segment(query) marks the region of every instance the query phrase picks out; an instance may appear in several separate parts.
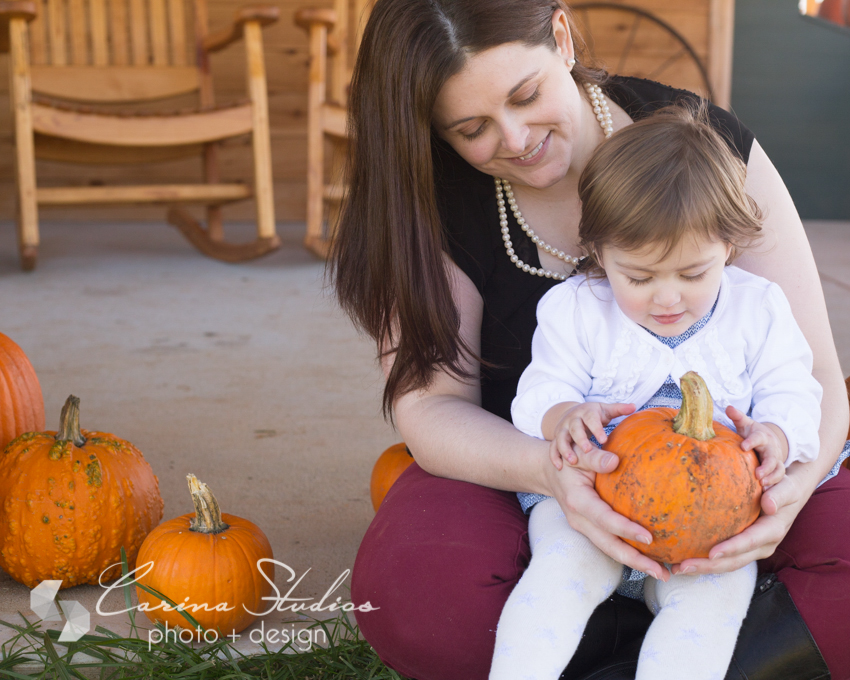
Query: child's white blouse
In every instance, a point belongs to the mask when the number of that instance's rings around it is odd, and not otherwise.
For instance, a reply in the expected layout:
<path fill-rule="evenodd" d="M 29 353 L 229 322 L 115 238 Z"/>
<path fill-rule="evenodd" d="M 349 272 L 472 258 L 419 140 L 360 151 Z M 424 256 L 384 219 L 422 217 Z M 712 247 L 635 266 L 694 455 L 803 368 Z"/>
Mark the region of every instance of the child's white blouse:
<path fill-rule="evenodd" d="M 679 384 L 680 376 L 693 369 L 704 379 L 714 400 L 714 419 L 735 430 L 724 409 L 731 404 L 757 421 L 779 425 L 789 441 L 788 465 L 797 460 L 810 461 L 818 457 L 822 388 L 812 375 L 813 354 L 793 316 L 788 302 L 779 285 L 730 265 L 724 269 L 717 305 L 707 325 L 672 350 L 624 314 L 616 304 L 608 280 L 590 280 L 578 275 L 552 288 L 537 304 L 538 325 L 532 340 L 532 360 L 521 376 L 511 412 L 515 427 L 542 440 L 542 418 L 551 407 L 562 402 L 634 403 L 638 409 L 657 392 L 669 374 Z"/>

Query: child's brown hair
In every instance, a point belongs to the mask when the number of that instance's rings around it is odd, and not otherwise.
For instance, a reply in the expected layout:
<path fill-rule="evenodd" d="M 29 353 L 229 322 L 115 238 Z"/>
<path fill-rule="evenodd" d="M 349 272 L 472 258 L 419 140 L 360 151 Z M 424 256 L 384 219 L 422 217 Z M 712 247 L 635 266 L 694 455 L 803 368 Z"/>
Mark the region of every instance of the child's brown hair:
<path fill-rule="evenodd" d="M 754 244 L 760 238 L 762 214 L 755 202 L 745 193 L 746 167 L 709 123 L 706 105 L 676 105 L 663 108 L 646 118 L 622 129 L 599 146 L 585 168 L 579 181 L 579 195 L 583 206 L 579 230 L 580 243 L 593 261 L 592 275 L 605 275 L 598 263 L 598 252 L 605 245 L 628 251 L 656 244 L 664 245 L 662 259 L 670 254 L 683 237 L 690 234 L 733 245 L 728 264 L 744 249 Z"/>

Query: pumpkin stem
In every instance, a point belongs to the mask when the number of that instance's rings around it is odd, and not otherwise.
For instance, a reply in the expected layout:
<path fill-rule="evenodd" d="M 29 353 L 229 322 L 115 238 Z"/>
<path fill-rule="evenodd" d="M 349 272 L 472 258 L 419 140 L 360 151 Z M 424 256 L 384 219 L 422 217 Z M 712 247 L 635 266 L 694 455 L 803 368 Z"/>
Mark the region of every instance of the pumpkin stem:
<path fill-rule="evenodd" d="M 63 406 L 60 417 L 60 427 L 55 439 L 58 441 L 71 441 L 76 447 L 81 447 L 86 443 L 86 439 L 82 436 L 79 421 L 79 413 L 80 398 L 70 395 Z"/>
<path fill-rule="evenodd" d="M 190 526 L 190 530 L 210 534 L 216 534 L 228 529 L 229 525 L 223 522 L 219 505 L 208 486 L 196 478 L 194 474 L 190 473 L 187 478 L 195 509 L 195 517 Z"/>
<path fill-rule="evenodd" d="M 680 381 L 683 398 L 682 405 L 673 423 L 673 430 L 677 433 L 702 441 L 710 440 L 716 436 L 712 426 L 714 406 L 713 401 L 706 384 L 702 378 L 694 371 L 690 371 L 681 377 Z"/>

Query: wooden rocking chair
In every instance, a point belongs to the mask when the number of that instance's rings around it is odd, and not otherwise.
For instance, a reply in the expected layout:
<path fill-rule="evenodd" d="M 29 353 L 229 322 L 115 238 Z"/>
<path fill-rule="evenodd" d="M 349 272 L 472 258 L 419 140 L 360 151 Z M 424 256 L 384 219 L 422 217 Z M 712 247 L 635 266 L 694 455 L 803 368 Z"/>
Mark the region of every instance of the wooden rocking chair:
<path fill-rule="evenodd" d="M 334 9 L 304 8 L 295 13 L 295 23 L 308 32 L 310 63 L 308 101 L 308 136 L 307 225 L 304 245 L 322 259 L 326 258 L 333 235 L 333 231 L 345 190 L 340 164 L 344 156 L 347 137 L 347 97 L 353 63 L 372 0 L 334 0 Z M 325 143 L 327 139 L 333 144 L 336 151 L 330 180 L 326 179 Z"/>
<path fill-rule="evenodd" d="M 208 33 L 206 0 L 35 0 L 0 3 L 0 48 L 10 50 L 11 99 L 15 141 L 19 244 L 23 269 L 33 270 L 38 253 L 38 205 L 162 203 L 172 206 L 167 217 L 203 254 L 232 263 L 254 258 L 280 247 L 275 227 L 266 82 L 261 27 L 279 19 L 277 7 L 254 7 L 238 10 L 232 26 L 214 33 Z M 205 183 L 129 186 L 37 187 L 35 157 L 77 163 L 138 163 L 168 160 L 192 155 L 202 158 Z M 244 37 L 247 54 L 248 101 L 227 107 L 215 107 L 208 55 Z M 221 140 L 249 134 L 253 137 L 254 185 L 220 182 L 217 145 Z M 257 240 L 244 244 L 225 243 L 220 205 L 254 196 L 257 207 Z M 197 92 L 198 106 L 193 110 L 154 114 L 138 111 L 116 111 L 115 105 L 159 100 Z M 206 204 L 206 228 L 176 204 Z M 194 30 L 189 37 L 190 18 L 194 18 Z"/>

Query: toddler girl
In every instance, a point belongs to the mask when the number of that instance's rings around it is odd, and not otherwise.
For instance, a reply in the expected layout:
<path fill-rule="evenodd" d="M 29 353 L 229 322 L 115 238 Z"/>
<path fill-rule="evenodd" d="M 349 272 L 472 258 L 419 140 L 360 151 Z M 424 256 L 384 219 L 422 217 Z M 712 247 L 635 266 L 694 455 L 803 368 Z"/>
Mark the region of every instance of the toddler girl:
<path fill-rule="evenodd" d="M 811 461 L 818 455 L 821 387 L 811 375 L 812 354 L 778 285 L 729 265 L 740 251 L 758 240 L 761 215 L 744 190 L 746 167 L 704 120 L 705 112 L 672 106 L 617 132 L 599 147 L 582 174 L 579 189 L 582 205 L 580 240 L 589 257 L 590 269 L 551 289 L 538 304 L 531 363 L 522 374 L 512 406 L 513 425 L 527 434 L 551 441 L 553 465 L 574 464 L 634 409 L 681 405 L 680 376 L 693 369 L 705 380 L 715 404 L 714 419 L 737 430 L 744 438 L 742 448 L 755 450 L 761 462 L 755 473 L 765 488 L 778 482 L 791 461 Z M 557 679 L 575 652 L 591 612 L 615 591 L 643 599 L 656 616 L 644 640 L 638 661 L 637 680 L 724 679 L 756 582 L 755 562 L 728 574 L 696 575 L 663 573 L 648 577 L 617 563 L 569 525 L 555 498 L 518 493 L 523 509 L 529 513 L 530 565 L 506 602 L 498 625 L 491 680 Z"/>

